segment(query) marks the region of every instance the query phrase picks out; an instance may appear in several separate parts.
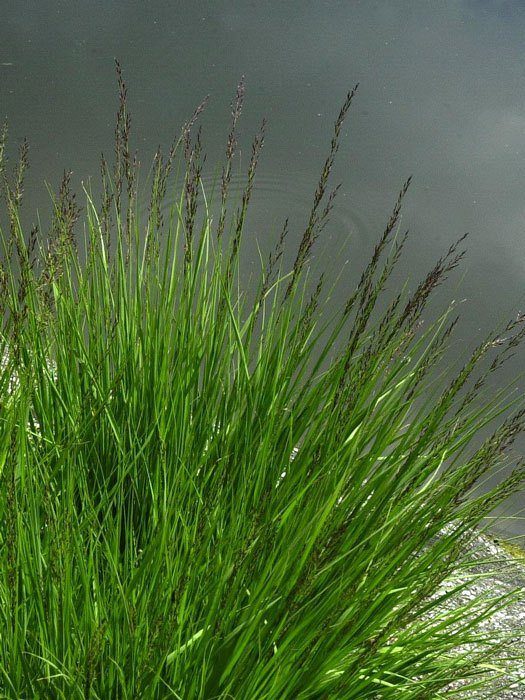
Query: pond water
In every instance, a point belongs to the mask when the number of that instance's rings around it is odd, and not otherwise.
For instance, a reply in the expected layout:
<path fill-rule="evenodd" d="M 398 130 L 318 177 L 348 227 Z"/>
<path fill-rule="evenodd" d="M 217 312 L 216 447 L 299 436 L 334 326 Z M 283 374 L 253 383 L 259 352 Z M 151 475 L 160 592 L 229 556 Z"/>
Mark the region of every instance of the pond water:
<path fill-rule="evenodd" d="M 116 99 L 113 58 L 119 57 L 127 78 L 135 142 L 146 165 L 158 144 L 167 144 L 206 93 L 212 97 L 203 121 L 207 161 L 215 164 L 222 155 L 229 124 L 229 103 L 241 74 L 245 75 L 247 92 L 241 131 L 242 164 L 247 165 L 251 137 L 263 116 L 268 118 L 268 134 L 260 166 L 251 221 L 253 239 L 269 251 L 287 214 L 291 218 L 291 237 L 299 238 L 331 134 L 331 125 L 347 90 L 359 81 L 360 88 L 345 127 L 333 180 L 343 183 L 332 219 L 313 266 L 338 269 L 349 260 L 340 291 L 351 288 L 384 224 L 404 178 L 414 175 L 402 223 L 411 230 L 407 253 L 395 281 L 409 277 L 413 287 L 455 238 L 470 231 L 467 263 L 439 295 L 443 303 L 453 297 L 463 301 L 461 330 L 456 334 L 457 357 L 497 323 L 525 309 L 525 7 L 520 0 L 373 1 L 369 0 L 258 2 L 229 0 L 212 2 L 70 1 L 3 3 L 0 31 L 0 111 L 8 116 L 14 140 L 27 135 L 31 146 L 31 169 L 27 184 L 31 210 L 50 208 L 43 180 L 56 187 L 64 167 L 73 169 L 76 184 L 98 173 L 100 151 L 111 152 Z M 508 519 L 501 524 L 506 534 L 525 535 L 525 519 Z M 523 368 L 523 350 L 497 380 L 501 383 Z M 255 242 L 247 247 L 247 265 L 258 263 Z M 507 507 L 510 513 L 525 505 L 525 497 L 515 496 Z"/>

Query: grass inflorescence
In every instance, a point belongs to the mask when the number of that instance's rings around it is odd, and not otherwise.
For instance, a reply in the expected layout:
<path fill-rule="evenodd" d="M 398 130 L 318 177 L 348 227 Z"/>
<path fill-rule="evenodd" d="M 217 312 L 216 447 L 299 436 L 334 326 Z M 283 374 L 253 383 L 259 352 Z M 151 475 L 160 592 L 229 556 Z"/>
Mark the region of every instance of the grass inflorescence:
<path fill-rule="evenodd" d="M 198 121 L 206 101 L 199 105 L 167 153 L 157 150 L 150 175 L 148 211 L 139 211 L 138 160 L 131 148 L 126 86 L 118 66 L 119 101 L 113 166 L 102 157 L 100 198 L 86 188 L 81 209 L 72 191 L 70 173 L 64 173 L 48 231 L 25 231 L 20 220 L 29 150 L 24 142 L 12 173 L 5 158 L 6 127 L 0 142 L 0 167 L 6 211 L 0 279 L 0 480 L 0 697 L 65 699 L 151 698 L 269 700 L 452 697 L 460 692 L 478 693 L 496 673 L 504 639 L 483 637 L 478 624 L 509 602 L 507 597 L 450 604 L 474 575 L 468 549 L 483 518 L 523 483 L 523 464 L 509 448 L 524 425 L 524 407 L 506 389 L 488 394 L 483 386 L 525 335 L 523 317 L 515 318 L 476 347 L 457 375 L 439 374 L 457 320 L 451 305 L 432 324 L 421 325 L 427 300 L 463 258 L 462 240 L 452 246 L 411 294 L 405 290 L 384 304 L 385 286 L 407 239 L 400 229 L 401 206 L 410 182 L 404 183 L 391 215 L 353 294 L 336 309 L 328 298 L 323 276 L 310 292 L 305 275 L 313 246 L 326 223 L 338 189 L 328 185 L 343 123 L 356 92 L 350 91 L 335 123 L 331 145 L 291 270 L 282 269 L 289 222 L 261 270 L 255 295 L 244 295 L 238 259 L 265 133 L 264 121 L 253 143 L 244 192 L 233 207 L 229 188 L 244 94 L 244 80 L 235 93 L 217 204 L 207 200 L 201 179 L 204 157 Z M 476 488 L 483 477 L 511 464 L 512 474 L 482 496 Z M 176 169 L 182 165 L 184 180 L 173 205 L 167 208 Z M 489 425 L 493 434 L 478 440 Z"/>

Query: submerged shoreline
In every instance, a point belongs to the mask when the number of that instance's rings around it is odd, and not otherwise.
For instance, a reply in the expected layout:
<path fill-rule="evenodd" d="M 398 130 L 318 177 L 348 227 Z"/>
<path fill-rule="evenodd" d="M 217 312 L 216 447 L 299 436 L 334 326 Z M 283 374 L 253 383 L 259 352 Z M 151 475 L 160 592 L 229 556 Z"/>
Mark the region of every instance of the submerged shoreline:
<path fill-rule="evenodd" d="M 517 599 L 503 609 L 496 612 L 480 625 L 479 631 L 490 636 L 494 633 L 509 634 L 511 643 L 506 653 L 506 658 L 502 659 L 507 676 L 495 678 L 492 687 L 475 696 L 481 700 L 493 698 L 496 691 L 498 700 L 525 700 L 525 551 L 515 545 L 509 544 L 497 537 L 480 533 L 471 546 L 470 553 L 473 559 L 481 562 L 474 569 L 475 573 L 487 575 L 467 587 L 455 601 L 458 606 L 467 602 L 478 596 L 491 596 L 498 597 L 519 589 L 520 593 Z M 495 562 L 501 564 L 496 571 Z"/>

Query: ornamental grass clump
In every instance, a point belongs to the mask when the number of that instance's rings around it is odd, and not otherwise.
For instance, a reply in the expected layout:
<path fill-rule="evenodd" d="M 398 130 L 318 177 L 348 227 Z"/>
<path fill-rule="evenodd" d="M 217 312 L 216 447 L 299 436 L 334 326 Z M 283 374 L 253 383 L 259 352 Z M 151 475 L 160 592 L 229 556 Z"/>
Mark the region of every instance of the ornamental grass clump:
<path fill-rule="evenodd" d="M 482 635 L 478 625 L 509 603 L 513 596 L 482 598 L 450 604 L 474 575 L 469 548 L 484 517 L 522 484 L 523 464 L 510 449 L 524 422 L 524 403 L 506 390 L 484 393 L 485 380 L 508 358 L 525 333 L 521 315 L 484 339 L 456 375 L 442 374 L 443 357 L 457 321 L 450 306 L 433 323 L 421 324 L 427 300 L 463 258 L 462 240 L 452 246 L 411 293 L 405 290 L 385 301 L 385 284 L 402 251 L 405 235 L 398 230 L 407 181 L 353 294 L 337 308 L 328 299 L 324 278 L 310 286 L 307 264 L 332 208 L 336 192 L 329 183 L 343 123 L 356 91 L 349 92 L 334 126 L 333 137 L 291 270 L 282 268 L 288 223 L 261 271 L 255 291 L 243 292 L 239 256 L 265 130 L 264 122 L 253 143 L 243 195 L 235 203 L 230 188 L 245 86 L 241 81 L 232 105 L 232 120 L 217 200 L 208 199 L 201 180 L 204 159 L 198 122 L 201 104 L 166 154 L 157 151 L 150 174 L 147 211 L 141 211 L 136 158 L 132 151 L 125 83 L 117 65 L 120 96 L 113 163 L 102 159 L 100 193 L 86 187 L 80 209 L 67 172 L 54 199 L 49 229 L 23 230 L 21 215 L 28 150 L 24 143 L 16 166 L 6 167 L 6 128 L 0 143 L 0 167 L 5 207 L 0 293 L 1 318 L 0 343 L 0 696 L 6 698 L 92 699 L 149 698 L 268 700 L 450 697 L 481 692 L 498 672 L 506 640 Z M 511 475 L 480 496 L 479 481 L 500 468 L 514 466 Z M 172 194 L 181 165 L 184 178 L 174 200 Z M 489 425 L 493 434 L 480 440 Z"/>

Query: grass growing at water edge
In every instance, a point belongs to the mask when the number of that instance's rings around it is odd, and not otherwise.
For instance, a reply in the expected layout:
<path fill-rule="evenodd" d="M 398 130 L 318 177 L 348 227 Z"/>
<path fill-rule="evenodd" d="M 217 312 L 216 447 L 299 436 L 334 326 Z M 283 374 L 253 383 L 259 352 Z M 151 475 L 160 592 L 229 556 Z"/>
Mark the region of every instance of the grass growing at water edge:
<path fill-rule="evenodd" d="M 149 211 L 143 217 L 137 208 L 137 162 L 132 152 L 125 84 L 118 68 L 120 95 L 113 166 L 102 160 L 102 201 L 85 192 L 85 210 L 79 211 L 67 172 L 56 197 L 50 230 L 24 232 L 20 219 L 28 148 L 23 145 L 12 175 L 3 159 L 6 129 L 0 144 L 0 165 L 8 223 L 2 234 L 0 368 L 0 690 L 5 698 L 153 698 L 265 700 L 309 698 L 438 698 L 458 695 L 451 682 L 464 679 L 469 696 L 487 686 L 487 669 L 499 663 L 502 640 L 483 638 L 476 626 L 509 600 L 476 600 L 458 607 L 447 605 L 464 583 L 441 588 L 458 571 L 469 576 L 468 544 L 485 515 L 523 483 L 523 463 L 508 450 L 523 426 L 524 407 L 505 390 L 486 395 L 483 382 L 505 361 L 524 335 L 523 318 L 514 319 L 480 343 L 458 374 L 435 380 L 456 320 L 451 306 L 429 327 L 420 324 L 428 297 L 462 259 L 461 241 L 451 247 L 411 294 L 399 293 L 377 318 L 374 312 L 404 245 L 398 222 L 407 182 L 353 294 L 338 310 L 327 305 L 324 279 L 309 293 L 304 277 L 314 244 L 328 218 L 337 191 L 328 185 L 343 123 L 356 91 L 349 93 L 338 118 L 292 269 L 282 269 L 287 225 L 261 274 L 255 300 L 249 304 L 239 287 L 239 252 L 266 125 L 254 139 L 243 198 L 233 207 L 229 190 L 245 87 L 241 81 L 234 99 L 218 202 L 208 202 L 200 184 L 203 160 L 200 131 L 195 132 L 201 104 L 165 156 L 158 150 L 152 167 Z M 484 475 L 512 462 L 514 473 L 483 497 L 473 491 Z M 165 209 L 177 158 L 185 171 L 184 183 L 171 209 Z M 474 440 L 486 425 L 497 425 L 480 447 Z"/>

